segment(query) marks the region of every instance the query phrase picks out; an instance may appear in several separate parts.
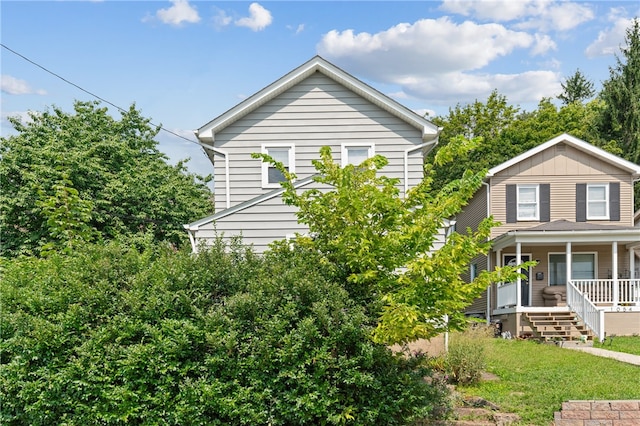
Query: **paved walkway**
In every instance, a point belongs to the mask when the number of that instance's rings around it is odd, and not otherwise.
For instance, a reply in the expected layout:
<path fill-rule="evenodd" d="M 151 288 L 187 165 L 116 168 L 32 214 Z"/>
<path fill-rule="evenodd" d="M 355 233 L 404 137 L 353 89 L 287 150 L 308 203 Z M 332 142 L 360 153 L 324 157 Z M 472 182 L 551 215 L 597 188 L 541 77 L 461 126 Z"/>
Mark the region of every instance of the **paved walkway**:
<path fill-rule="evenodd" d="M 595 355 L 615 359 L 619 361 L 636 365 L 640 366 L 640 356 L 636 355 L 613 351 L 599 348 L 578 346 L 565 346 L 565 348 L 574 350 L 578 350 L 589 353 Z"/>

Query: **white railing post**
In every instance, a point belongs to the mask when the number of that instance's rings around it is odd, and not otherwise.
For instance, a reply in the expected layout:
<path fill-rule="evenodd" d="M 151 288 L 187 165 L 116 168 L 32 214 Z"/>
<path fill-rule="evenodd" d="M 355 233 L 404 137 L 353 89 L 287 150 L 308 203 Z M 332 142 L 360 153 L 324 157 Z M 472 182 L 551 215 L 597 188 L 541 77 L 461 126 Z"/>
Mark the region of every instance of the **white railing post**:
<path fill-rule="evenodd" d="M 618 271 L 618 245 L 616 240 L 612 244 L 612 268 L 613 290 L 613 304 L 616 308 L 619 304 L 619 294 Z"/>
<path fill-rule="evenodd" d="M 603 342 L 605 338 L 605 314 L 604 310 L 599 310 L 599 319 L 598 317 L 599 326 L 597 331 L 599 342 Z"/>

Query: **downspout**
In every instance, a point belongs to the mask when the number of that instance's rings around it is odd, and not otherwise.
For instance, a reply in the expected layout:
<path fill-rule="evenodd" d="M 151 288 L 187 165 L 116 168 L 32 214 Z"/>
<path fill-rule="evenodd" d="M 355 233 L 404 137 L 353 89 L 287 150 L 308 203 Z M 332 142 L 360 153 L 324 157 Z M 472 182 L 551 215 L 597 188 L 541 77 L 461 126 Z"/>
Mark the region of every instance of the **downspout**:
<path fill-rule="evenodd" d="M 224 157 L 225 161 L 225 193 L 226 209 L 230 208 L 230 185 L 229 178 L 230 180 L 229 163 L 229 156 L 227 152 L 207 145 L 205 144 L 199 143 L 200 146 Z"/>
<path fill-rule="evenodd" d="M 183 225 L 184 227 L 187 231 L 192 248 L 192 253 L 196 254 L 197 252 L 197 247 L 194 232 L 192 232 L 192 230 L 188 228 L 188 225 Z"/>
<path fill-rule="evenodd" d="M 407 193 L 409 189 L 409 163 L 408 165 L 409 157 L 409 153 L 426 147 L 432 145 L 437 145 L 439 141 L 439 135 L 443 128 L 438 128 L 438 131 L 434 140 L 409 148 L 404 151 L 404 193 L 405 199 Z"/>
<path fill-rule="evenodd" d="M 226 204 L 225 208 L 230 208 L 230 181 L 229 183 L 230 175 L 229 156 L 228 152 L 219 149 L 209 145 L 200 142 L 200 137 L 196 129 L 195 134 L 198 140 L 198 141 L 193 141 L 202 147 L 203 149 L 211 151 L 224 157 L 225 161 L 225 192 Z M 210 139 L 213 141 L 213 134 Z"/>
<path fill-rule="evenodd" d="M 486 320 L 487 324 L 491 324 L 491 288 L 492 284 L 490 282 L 487 288 L 487 293 Z M 481 184 L 486 186 L 487 197 L 486 204 L 486 217 L 490 217 L 490 185 L 483 180 Z M 486 256 L 487 258 L 487 271 L 491 271 L 491 249 L 490 249 Z"/>

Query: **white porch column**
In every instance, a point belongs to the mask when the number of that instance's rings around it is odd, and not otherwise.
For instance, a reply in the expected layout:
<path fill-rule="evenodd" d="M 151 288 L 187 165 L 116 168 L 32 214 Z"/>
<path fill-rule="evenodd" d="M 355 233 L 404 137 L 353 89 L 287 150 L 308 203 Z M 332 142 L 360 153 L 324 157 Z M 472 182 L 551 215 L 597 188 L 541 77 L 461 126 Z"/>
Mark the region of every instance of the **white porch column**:
<path fill-rule="evenodd" d="M 520 276 L 517 277 L 516 286 L 516 308 L 520 308 L 522 304 L 521 303 L 522 292 L 521 285 L 521 281 L 522 281 Z M 516 246 L 516 263 L 518 266 L 521 262 L 521 243 L 517 241 Z M 519 273 L 522 271 L 518 267 L 517 272 Z"/>
<path fill-rule="evenodd" d="M 635 275 L 635 249 L 630 247 L 629 252 L 629 260 L 630 274 L 630 278 L 633 279 L 637 278 Z"/>
<path fill-rule="evenodd" d="M 618 273 L 618 242 L 613 240 L 612 245 L 612 267 L 613 299 L 613 303 L 614 307 L 617 307 L 619 303 L 619 296 Z"/>
<path fill-rule="evenodd" d="M 567 242 L 566 245 L 566 254 L 565 252 L 566 260 L 566 285 L 569 285 L 569 281 L 573 280 L 572 279 L 572 246 L 571 242 Z"/>

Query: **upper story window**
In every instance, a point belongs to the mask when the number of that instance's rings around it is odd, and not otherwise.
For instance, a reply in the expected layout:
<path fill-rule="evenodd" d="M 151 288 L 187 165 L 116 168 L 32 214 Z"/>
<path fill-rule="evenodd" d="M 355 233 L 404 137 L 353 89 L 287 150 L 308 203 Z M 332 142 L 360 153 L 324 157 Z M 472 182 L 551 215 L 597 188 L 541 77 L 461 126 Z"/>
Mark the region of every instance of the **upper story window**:
<path fill-rule="evenodd" d="M 360 164 L 367 159 L 373 157 L 375 154 L 374 144 L 343 144 L 341 147 L 341 162 L 342 168 L 349 164 L 356 165 Z"/>
<path fill-rule="evenodd" d="M 550 184 L 546 183 L 539 184 L 506 184 L 506 223 L 515 223 L 519 221 L 532 221 L 549 222 L 551 217 L 550 212 Z"/>
<path fill-rule="evenodd" d="M 294 144 L 270 144 L 262 146 L 262 153 L 270 156 L 275 160 L 283 164 L 286 170 L 291 173 L 295 173 L 295 165 Z M 283 173 L 272 165 L 264 162 L 262 164 L 262 188 L 275 188 L 280 187 L 279 183 L 285 180 Z"/>
<path fill-rule="evenodd" d="M 576 183 L 576 222 L 584 222 L 590 220 L 599 220 L 620 221 L 620 182 L 603 182 L 598 183 Z"/>
<path fill-rule="evenodd" d="M 609 220 L 609 184 L 587 184 L 587 199 L 586 203 L 587 211 L 587 220 Z"/>
<path fill-rule="evenodd" d="M 532 220 L 539 220 L 540 216 L 540 203 L 539 205 L 540 198 L 539 185 L 517 185 L 517 220 L 521 221 Z"/>

